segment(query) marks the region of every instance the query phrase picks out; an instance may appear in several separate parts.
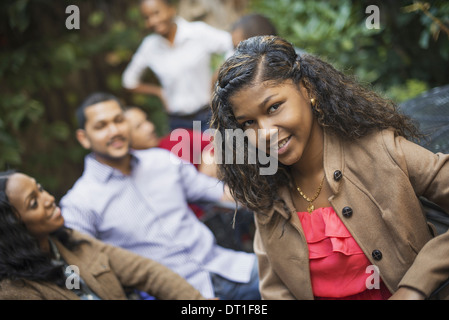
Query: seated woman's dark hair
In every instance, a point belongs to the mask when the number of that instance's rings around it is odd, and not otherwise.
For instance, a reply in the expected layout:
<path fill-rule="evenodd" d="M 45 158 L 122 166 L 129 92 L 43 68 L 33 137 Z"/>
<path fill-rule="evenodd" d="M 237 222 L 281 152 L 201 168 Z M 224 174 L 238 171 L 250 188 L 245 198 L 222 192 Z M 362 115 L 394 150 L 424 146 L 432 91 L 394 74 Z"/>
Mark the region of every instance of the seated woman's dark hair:
<path fill-rule="evenodd" d="M 61 266 L 55 266 L 51 261 L 51 257 L 40 249 L 38 243 L 37 239 L 30 234 L 21 220 L 16 210 L 11 204 L 6 193 L 6 189 L 9 178 L 15 171 L 0 172 L 0 281 L 7 279 L 14 281 L 19 280 L 26 280 L 51 282 L 61 286 L 65 286 L 65 278 Z M 69 249 L 75 249 L 81 242 L 74 241 L 70 236 L 71 230 L 63 227 L 51 234 Z"/>

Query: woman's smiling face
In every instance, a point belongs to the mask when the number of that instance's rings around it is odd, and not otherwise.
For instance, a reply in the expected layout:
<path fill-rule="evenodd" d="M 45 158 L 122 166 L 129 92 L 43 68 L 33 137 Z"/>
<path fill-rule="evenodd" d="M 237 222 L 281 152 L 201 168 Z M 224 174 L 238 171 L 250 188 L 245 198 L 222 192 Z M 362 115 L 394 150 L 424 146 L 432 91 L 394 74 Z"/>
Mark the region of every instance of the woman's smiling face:
<path fill-rule="evenodd" d="M 45 239 L 51 233 L 63 226 L 64 222 L 60 208 L 55 205 L 55 198 L 42 188 L 33 178 L 21 173 L 13 173 L 8 179 L 6 193 L 11 204 L 16 210 L 20 219 L 25 225 L 29 232 L 39 240 Z"/>
<path fill-rule="evenodd" d="M 259 129 L 265 129 L 266 134 L 265 137 L 257 136 L 257 140 L 251 142 L 257 145 L 256 141 L 266 141 L 266 147 L 272 146 L 278 152 L 277 156 L 280 163 L 289 166 L 296 164 L 310 148 L 313 144 L 312 142 L 322 130 L 317 124 L 313 114 L 310 99 L 306 89 L 302 86 L 299 87 L 289 80 L 279 84 L 268 82 L 258 83 L 245 87 L 235 93 L 230 99 L 234 115 L 237 121 L 244 130 L 254 130 L 257 135 Z M 272 134 L 277 131 L 277 135 Z"/>

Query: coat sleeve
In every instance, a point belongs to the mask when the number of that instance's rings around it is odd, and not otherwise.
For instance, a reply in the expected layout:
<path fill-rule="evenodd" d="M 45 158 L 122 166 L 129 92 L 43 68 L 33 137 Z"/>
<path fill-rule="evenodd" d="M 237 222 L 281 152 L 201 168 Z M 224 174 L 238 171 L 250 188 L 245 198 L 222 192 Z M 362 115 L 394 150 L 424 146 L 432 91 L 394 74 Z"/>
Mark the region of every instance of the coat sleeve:
<path fill-rule="evenodd" d="M 232 38 L 231 34 L 227 31 L 218 29 L 207 24 L 203 22 L 197 22 L 197 26 L 201 26 L 200 32 L 198 32 L 201 36 L 210 53 L 225 54 L 231 54 L 233 50 L 233 45 Z"/>
<path fill-rule="evenodd" d="M 31 286 L 19 286 L 15 284 L 9 280 L 3 280 L 0 284 L 0 300 L 45 300 L 46 298 L 38 290 Z"/>
<path fill-rule="evenodd" d="M 95 242 L 95 246 L 99 246 L 101 251 L 108 256 L 110 268 L 112 269 L 122 286 L 134 288 L 141 291 L 146 292 L 160 300 L 201 300 L 205 298 L 182 277 L 168 268 L 153 260 L 145 258 L 141 256 L 124 249 L 104 243 L 95 239 L 92 239 L 88 241 Z"/>
<path fill-rule="evenodd" d="M 295 298 L 281 280 L 272 269 L 265 250 L 259 233 L 260 232 L 256 231 L 254 239 L 254 250 L 256 254 L 258 259 L 259 269 L 259 276 L 260 290 L 262 299 L 269 300 L 291 300 L 295 299 Z"/>
<path fill-rule="evenodd" d="M 161 300 L 193 300 L 204 299 L 199 292 L 195 289 L 182 277 L 173 271 L 155 261 L 141 257 L 132 253 L 119 248 L 109 248 L 106 250 L 111 252 L 110 257 L 111 266 L 115 271 L 122 285 L 126 287 L 132 287 L 145 292 Z"/>
<path fill-rule="evenodd" d="M 390 153 L 396 162 L 405 170 L 412 184 L 417 196 L 423 196 L 442 207 L 445 211 L 449 213 L 449 155 L 439 153 L 435 154 L 403 138 L 399 137 L 395 139 L 395 146 L 390 149 Z M 445 281 L 449 278 L 449 232 L 439 235 L 427 242 L 418 254 L 414 262 L 402 279 L 398 287 L 405 286 L 414 288 L 424 293 L 427 297 Z"/>
<path fill-rule="evenodd" d="M 122 84 L 124 88 L 129 89 L 133 89 L 137 87 L 141 82 L 141 77 L 147 68 L 148 66 L 147 60 L 149 59 L 149 54 L 152 51 L 149 49 L 150 37 L 144 39 L 142 43 L 134 54 L 131 60 L 124 71 L 122 77 Z"/>
<path fill-rule="evenodd" d="M 224 192 L 224 186 L 222 182 L 215 178 L 206 175 L 200 172 L 190 163 L 180 160 L 178 167 L 179 169 L 179 175 L 181 178 L 181 182 L 188 201 L 193 203 L 202 201 L 209 202 L 219 202 L 223 196 Z"/>

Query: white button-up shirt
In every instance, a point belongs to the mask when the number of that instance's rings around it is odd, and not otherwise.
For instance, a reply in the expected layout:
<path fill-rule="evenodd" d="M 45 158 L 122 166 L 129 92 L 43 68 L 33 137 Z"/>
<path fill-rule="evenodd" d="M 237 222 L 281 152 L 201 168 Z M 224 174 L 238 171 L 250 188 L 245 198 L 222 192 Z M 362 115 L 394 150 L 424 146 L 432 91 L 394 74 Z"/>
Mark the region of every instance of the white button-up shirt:
<path fill-rule="evenodd" d="M 84 173 L 69 192 L 61 200 L 62 213 L 67 226 L 88 234 L 108 243 L 124 248 L 159 262 L 181 275 L 207 298 L 213 297 L 214 293 L 209 272 L 215 273 L 236 282 L 248 283 L 255 258 L 254 254 L 238 252 L 217 246 L 213 233 L 194 215 L 187 202 L 204 201 L 218 201 L 223 194 L 223 185 L 217 180 L 198 172 L 192 164 L 180 160 L 174 161 L 174 156 L 167 150 L 155 148 L 147 150 L 133 152 L 132 173 L 128 176 L 99 162 L 91 155 L 86 156 Z"/>
<path fill-rule="evenodd" d="M 214 28 L 203 22 L 189 22 L 179 17 L 176 20 L 177 30 L 173 46 L 167 40 L 158 34 L 151 34 L 144 39 L 122 76 L 123 86 L 128 89 L 134 89 L 141 83 L 140 79 L 146 68 L 150 68 L 160 81 L 170 114 L 185 115 L 195 113 L 209 104 L 211 96 L 212 78 L 211 58 L 213 54 L 225 54 L 233 50 L 232 37 L 228 32 Z"/>

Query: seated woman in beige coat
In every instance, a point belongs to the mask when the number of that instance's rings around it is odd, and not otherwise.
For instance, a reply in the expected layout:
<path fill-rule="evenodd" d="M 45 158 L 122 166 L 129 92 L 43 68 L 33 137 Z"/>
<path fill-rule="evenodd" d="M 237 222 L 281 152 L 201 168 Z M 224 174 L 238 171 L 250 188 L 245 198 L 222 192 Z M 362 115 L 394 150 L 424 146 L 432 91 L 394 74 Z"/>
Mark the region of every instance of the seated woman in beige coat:
<path fill-rule="evenodd" d="M 214 147 L 218 155 L 231 159 L 243 154 L 249 159 L 251 149 L 266 150 L 270 146 L 269 156 L 280 166 L 271 174 L 261 174 L 267 164 L 260 160 L 246 163 L 224 163 L 218 165 L 219 175 L 228 186 L 237 200 L 255 212 L 257 230 L 255 235 L 254 248 L 259 260 L 261 294 L 264 299 L 429 299 L 449 279 L 449 232 L 438 235 L 428 226 L 419 198 L 425 197 L 449 212 L 449 155 L 435 154 L 412 142 L 420 135 L 412 122 L 398 111 L 396 105 L 363 86 L 315 56 L 305 54 L 298 56 L 291 44 L 277 36 L 253 37 L 240 43 L 235 53 L 221 66 L 212 102 L 213 115 L 211 126 L 221 134 L 221 144 Z M 225 137 L 229 131 L 243 132 L 251 142 L 230 145 Z M 448 297 L 447 291 L 440 291 L 440 298 Z"/>
<path fill-rule="evenodd" d="M 160 264 L 127 251 L 101 242 L 64 227 L 64 221 L 60 209 L 56 206 L 54 197 L 44 190 L 33 178 L 21 173 L 9 172 L 0 174 L 0 299 L 58 299 L 101 299 L 108 300 L 126 299 L 127 288 L 143 291 L 158 299 L 168 300 L 181 299 L 203 299 L 199 292 L 178 275 Z"/>

